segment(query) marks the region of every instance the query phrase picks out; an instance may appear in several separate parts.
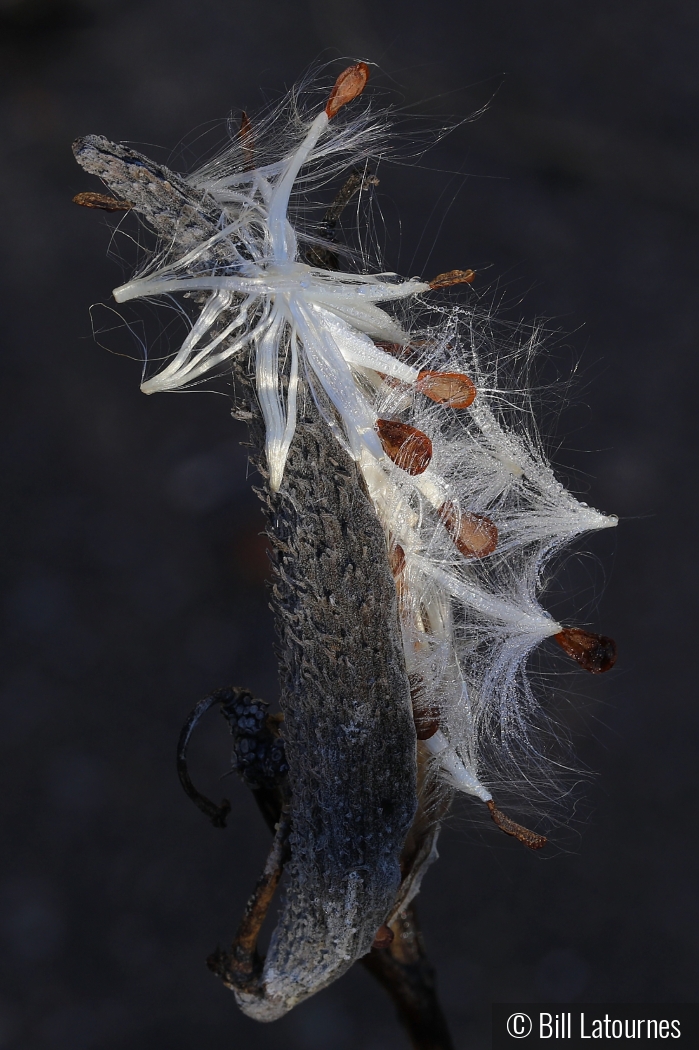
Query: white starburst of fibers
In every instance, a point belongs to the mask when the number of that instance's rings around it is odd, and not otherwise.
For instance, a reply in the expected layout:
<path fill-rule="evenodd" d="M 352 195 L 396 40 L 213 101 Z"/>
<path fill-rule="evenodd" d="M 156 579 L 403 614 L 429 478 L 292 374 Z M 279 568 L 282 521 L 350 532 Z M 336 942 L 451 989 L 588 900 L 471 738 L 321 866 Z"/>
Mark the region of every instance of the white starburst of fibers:
<path fill-rule="evenodd" d="M 145 393 L 192 387 L 223 370 L 236 354 L 254 353 L 257 391 L 266 429 L 266 457 L 271 490 L 283 487 L 286 458 L 294 436 L 299 377 L 303 376 L 330 431 L 356 462 L 385 533 L 389 560 L 396 580 L 407 670 L 414 688 L 418 731 L 433 759 L 434 770 L 451 786 L 490 803 L 493 787 L 509 780 L 522 787 L 541 774 L 544 760 L 534 729 L 543 717 L 526 672 L 527 657 L 544 639 L 552 637 L 588 671 L 605 671 L 615 660 L 612 640 L 560 624 L 538 603 L 547 563 L 563 546 L 582 533 L 614 526 L 617 520 L 577 501 L 554 476 L 526 412 L 517 410 L 493 363 L 502 352 L 469 307 L 434 306 L 435 289 L 472 280 L 472 271 L 453 271 L 430 282 L 382 272 L 343 271 L 322 266 L 323 227 L 306 219 L 312 193 L 344 172 L 363 171 L 369 158 L 380 157 L 388 126 L 388 114 L 363 101 L 349 106 L 363 91 L 370 70 L 359 62 L 342 73 L 325 107 L 311 113 L 297 91 L 270 117 L 253 126 L 246 118 L 227 151 L 187 179 L 220 207 L 220 230 L 182 256 L 165 247 L 138 277 L 114 290 L 116 301 L 189 293 L 207 297 L 183 344 L 161 370 L 141 385 Z"/>

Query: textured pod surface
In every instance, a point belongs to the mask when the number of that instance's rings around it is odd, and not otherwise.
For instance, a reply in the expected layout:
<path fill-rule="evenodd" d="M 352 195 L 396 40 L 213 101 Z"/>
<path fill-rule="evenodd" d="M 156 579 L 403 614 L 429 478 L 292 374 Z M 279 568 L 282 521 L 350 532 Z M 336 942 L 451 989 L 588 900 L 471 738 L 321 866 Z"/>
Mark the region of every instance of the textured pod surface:
<path fill-rule="evenodd" d="M 396 594 L 382 531 L 354 464 L 336 444 L 301 389 L 298 427 L 281 490 L 276 496 L 264 491 L 276 571 L 272 602 L 278 636 L 285 742 L 291 792 L 291 858 L 286 868 L 285 893 L 257 994 L 235 992 L 242 1009 L 259 1020 L 273 1020 L 341 975 L 371 947 L 375 934 L 393 908 L 400 882 L 399 858 L 417 807 L 416 738 L 398 620 Z M 102 178 L 118 197 L 128 200 L 158 234 L 189 247 L 216 233 L 215 209 L 180 177 L 123 146 L 93 135 L 75 143 L 76 160 L 88 171 Z M 263 427 L 248 356 L 234 360 L 237 413 L 249 421 L 257 455 L 262 447 Z"/>
<path fill-rule="evenodd" d="M 292 796 L 290 886 L 265 964 L 266 1002 L 248 1008 L 264 1018 L 280 1003 L 285 1009 L 333 980 L 370 949 L 375 935 L 390 911 L 400 884 L 399 856 L 416 809 L 416 738 L 397 616 L 395 585 L 387 563 L 383 536 L 371 504 L 358 485 L 356 468 L 314 420 L 306 418 L 298 428 L 281 494 L 267 497 L 276 567 L 272 604 L 280 639 L 279 652 L 285 742 Z"/>

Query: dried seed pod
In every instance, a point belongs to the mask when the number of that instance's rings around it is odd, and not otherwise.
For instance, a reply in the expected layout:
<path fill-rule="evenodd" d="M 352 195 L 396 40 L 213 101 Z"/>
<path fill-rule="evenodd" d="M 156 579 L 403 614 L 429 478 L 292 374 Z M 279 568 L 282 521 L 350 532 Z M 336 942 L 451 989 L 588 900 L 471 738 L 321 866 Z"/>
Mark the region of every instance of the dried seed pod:
<path fill-rule="evenodd" d="M 547 843 L 547 838 L 532 831 L 515 822 L 500 811 L 493 801 L 489 800 L 486 804 L 490 812 L 492 818 L 496 825 L 505 833 L 516 838 L 530 849 L 535 850 L 541 849 Z"/>
<path fill-rule="evenodd" d="M 439 275 L 429 281 L 429 285 L 432 290 L 449 287 L 461 283 L 472 283 L 476 275 L 474 270 L 470 269 L 464 270 L 456 269 Z"/>
<path fill-rule="evenodd" d="M 375 936 L 372 947 L 379 950 L 387 948 L 390 946 L 394 939 L 394 934 L 390 927 L 387 924 L 383 924 L 378 930 Z"/>
<path fill-rule="evenodd" d="M 496 548 L 498 540 L 498 529 L 494 522 L 486 516 L 465 511 L 461 511 L 452 501 L 446 501 L 439 509 L 439 515 L 458 550 L 467 558 L 482 558 L 492 553 Z"/>
<path fill-rule="evenodd" d="M 134 207 L 129 201 L 123 200 L 118 200 L 110 196 L 95 192 L 90 191 L 86 191 L 77 194 L 72 198 L 72 202 L 85 207 L 110 211 L 123 211 L 130 210 Z"/>
<path fill-rule="evenodd" d="M 553 637 L 565 652 L 579 663 L 585 670 L 596 674 L 605 672 L 614 666 L 617 656 L 616 644 L 613 639 L 578 628 L 566 628 Z"/>
<path fill-rule="evenodd" d="M 192 387 L 210 372 L 229 371 L 236 390 L 236 413 L 251 421 L 255 455 L 270 477 L 263 491 L 276 570 L 272 599 L 278 632 L 284 748 L 261 711 L 233 712 L 238 727 L 250 720 L 235 757 L 243 764 L 262 740 L 272 760 L 289 763 L 291 840 L 280 837 L 247 916 L 259 915 L 288 844 L 287 888 L 267 959 L 261 960 L 244 929 L 245 958 L 217 954 L 214 965 L 248 1015 L 270 1022 L 338 977 L 369 950 L 384 924 L 397 935 L 384 960 L 409 943 L 398 911 L 417 890 L 420 875 L 432 859 L 441 803 L 434 805 L 438 774 L 450 791 L 440 793 L 446 808 L 452 787 L 489 802 L 490 758 L 497 737 L 503 766 L 511 765 L 516 785 L 527 783 L 526 752 L 530 752 L 538 777 L 543 752 L 526 732 L 533 697 L 524 677 L 526 655 L 557 628 L 536 604 L 543 564 L 570 535 L 615 524 L 550 485 L 550 471 L 537 446 L 498 413 L 504 389 L 496 376 L 478 391 L 484 409 L 468 418 L 469 441 L 461 441 L 453 411 L 460 399 L 430 378 L 425 388 L 448 399 L 444 412 L 413 394 L 422 369 L 440 368 L 447 351 L 455 369 L 479 374 L 478 345 L 490 345 L 490 320 L 458 308 L 425 329 L 419 327 L 423 293 L 473 281 L 474 271 L 449 271 L 428 283 L 380 273 L 343 272 L 330 234 L 358 182 L 351 174 L 320 225 L 306 222 L 306 191 L 338 175 L 343 164 L 366 171 L 380 121 L 364 106 L 350 125 L 330 119 L 364 88 L 369 69 L 360 62 L 341 73 L 326 106 L 310 121 L 296 93 L 273 121 L 292 120 L 281 136 L 267 119 L 256 126 L 255 156 L 245 130 L 221 160 L 186 179 L 101 136 L 86 136 L 74 145 L 79 163 L 137 209 L 163 246 L 154 266 L 113 292 L 117 302 L 182 292 L 202 311 L 178 353 L 142 385 L 145 392 Z M 419 513 L 426 502 L 437 508 L 456 548 L 469 558 L 485 557 L 498 543 L 494 522 L 459 507 L 476 507 L 509 522 L 493 575 L 445 564 L 444 546 L 434 541 L 434 513 Z M 500 721 L 450 717 L 472 682 L 480 705 Z M 491 804 L 497 826 L 535 849 L 544 839 L 511 821 Z M 434 467 L 414 484 L 394 470 L 389 458 L 417 475 L 430 463 L 431 443 L 423 428 L 439 443 Z M 385 386 L 361 374 L 364 369 L 404 385 L 388 412 Z M 501 464 L 532 462 L 526 485 L 513 485 Z M 316 377 L 337 411 L 333 421 L 311 396 Z M 401 538 L 409 552 L 409 572 L 396 549 L 389 568 L 386 539 Z M 414 425 L 379 420 L 386 456 L 373 427 L 384 412 Z M 459 443 L 465 470 L 452 469 L 451 441 Z M 367 342 L 367 332 L 388 340 L 385 355 Z M 411 697 L 408 668 L 425 670 Z M 234 187 L 222 186 L 221 171 L 235 172 Z M 433 821 L 431 836 L 420 837 L 423 818 Z M 239 178 L 246 162 L 257 164 L 253 174 Z M 444 658 L 433 661 L 431 633 Z M 221 820 L 223 807 L 209 806 L 213 820 Z M 378 305 L 403 300 L 400 312 Z M 280 810 L 276 780 L 270 789 Z"/>
<path fill-rule="evenodd" d="M 345 69 L 339 76 L 334 86 L 325 108 L 328 118 L 333 118 L 343 106 L 361 94 L 365 87 L 369 77 L 369 68 L 366 63 L 360 62 Z"/>
<path fill-rule="evenodd" d="M 455 409 L 464 409 L 469 407 L 475 399 L 477 391 L 475 385 L 466 375 L 458 373 L 448 373 L 424 370 L 419 373 L 416 387 L 421 393 L 437 403 L 446 404 Z"/>
<path fill-rule="evenodd" d="M 384 451 L 395 464 L 412 476 L 418 475 L 424 472 L 429 465 L 432 457 L 432 443 L 429 437 L 418 429 L 399 421 L 383 419 L 377 419 L 376 426 Z"/>

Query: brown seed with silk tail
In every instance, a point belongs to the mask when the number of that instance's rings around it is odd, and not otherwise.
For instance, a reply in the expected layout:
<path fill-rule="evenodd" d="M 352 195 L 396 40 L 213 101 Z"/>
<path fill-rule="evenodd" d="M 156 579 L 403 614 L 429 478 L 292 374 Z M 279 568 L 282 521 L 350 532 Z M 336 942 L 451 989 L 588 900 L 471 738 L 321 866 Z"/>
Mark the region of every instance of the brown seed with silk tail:
<path fill-rule="evenodd" d="M 464 409 L 469 407 L 475 399 L 477 391 L 475 385 L 466 375 L 459 373 L 450 373 L 424 370 L 419 373 L 415 387 L 424 395 L 437 403 L 446 404 L 455 409 Z"/>
<path fill-rule="evenodd" d="M 494 522 L 486 516 L 466 511 L 460 511 L 457 505 L 451 501 L 446 501 L 439 509 L 439 516 L 457 548 L 464 557 L 471 558 L 483 558 L 490 554 L 496 549 L 498 540 L 498 529 Z"/>
<path fill-rule="evenodd" d="M 452 286 L 458 284 L 466 283 L 468 284 L 472 283 L 476 275 L 472 269 L 463 270 L 455 269 L 450 271 L 440 274 L 428 282 L 430 289 L 435 290 Z"/>
<path fill-rule="evenodd" d="M 505 833 L 515 838 L 532 850 L 540 849 L 547 843 L 547 838 L 532 831 L 514 821 L 501 811 L 491 798 L 486 804 L 494 823 Z"/>
<path fill-rule="evenodd" d="M 440 728 L 440 714 L 438 709 L 433 707 L 422 709 L 423 710 L 415 709 L 413 713 L 413 719 L 416 731 L 416 738 L 420 741 L 429 740 L 437 733 Z"/>
<path fill-rule="evenodd" d="M 326 115 L 332 119 L 342 107 L 351 101 L 362 93 L 369 78 L 370 70 L 366 63 L 360 62 L 345 69 L 338 77 L 325 108 Z"/>
<path fill-rule="evenodd" d="M 395 543 L 389 547 L 388 556 L 389 564 L 393 577 L 397 580 L 402 574 L 404 570 L 406 561 L 404 550 L 400 544 Z"/>
<path fill-rule="evenodd" d="M 399 421 L 383 419 L 377 419 L 376 428 L 385 453 L 395 464 L 412 476 L 416 476 L 424 472 L 429 465 L 432 458 L 432 443 L 429 437 L 418 429 Z"/>
<path fill-rule="evenodd" d="M 413 710 L 413 719 L 418 740 L 427 740 L 433 737 L 440 728 L 441 718 L 441 712 L 437 706 L 428 703 L 424 681 L 420 675 L 414 673 L 409 676 L 411 701 Z"/>
<path fill-rule="evenodd" d="M 585 669 L 591 673 L 597 674 L 606 672 L 614 666 L 617 656 L 617 647 L 613 639 L 578 628 L 565 628 L 553 637 L 563 650 Z"/>
<path fill-rule="evenodd" d="M 239 137 L 245 160 L 243 167 L 245 171 L 253 170 L 255 166 L 255 159 L 254 136 L 253 125 L 246 111 L 242 111 L 241 116 L 239 132 Z"/>

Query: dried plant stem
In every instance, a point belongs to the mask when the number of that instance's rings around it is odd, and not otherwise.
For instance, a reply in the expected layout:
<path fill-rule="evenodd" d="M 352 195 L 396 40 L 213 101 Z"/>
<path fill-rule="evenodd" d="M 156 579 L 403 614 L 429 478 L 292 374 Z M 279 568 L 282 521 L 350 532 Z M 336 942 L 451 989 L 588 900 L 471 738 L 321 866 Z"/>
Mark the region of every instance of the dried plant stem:
<path fill-rule="evenodd" d="M 277 826 L 271 850 L 253 893 L 247 905 L 229 954 L 219 948 L 207 960 L 209 968 L 223 980 L 227 987 L 252 994 L 257 994 L 264 961 L 258 954 L 257 945 L 259 934 L 283 872 L 284 863 L 288 856 L 289 821 L 287 815 L 282 813 Z"/>
<path fill-rule="evenodd" d="M 390 926 L 395 936 L 388 948 L 373 950 L 360 961 L 387 992 L 395 1004 L 399 1020 L 408 1033 L 413 1050 L 453 1050 L 454 1045 L 436 992 L 434 970 L 428 959 L 414 907 L 410 905 L 400 913 Z"/>

